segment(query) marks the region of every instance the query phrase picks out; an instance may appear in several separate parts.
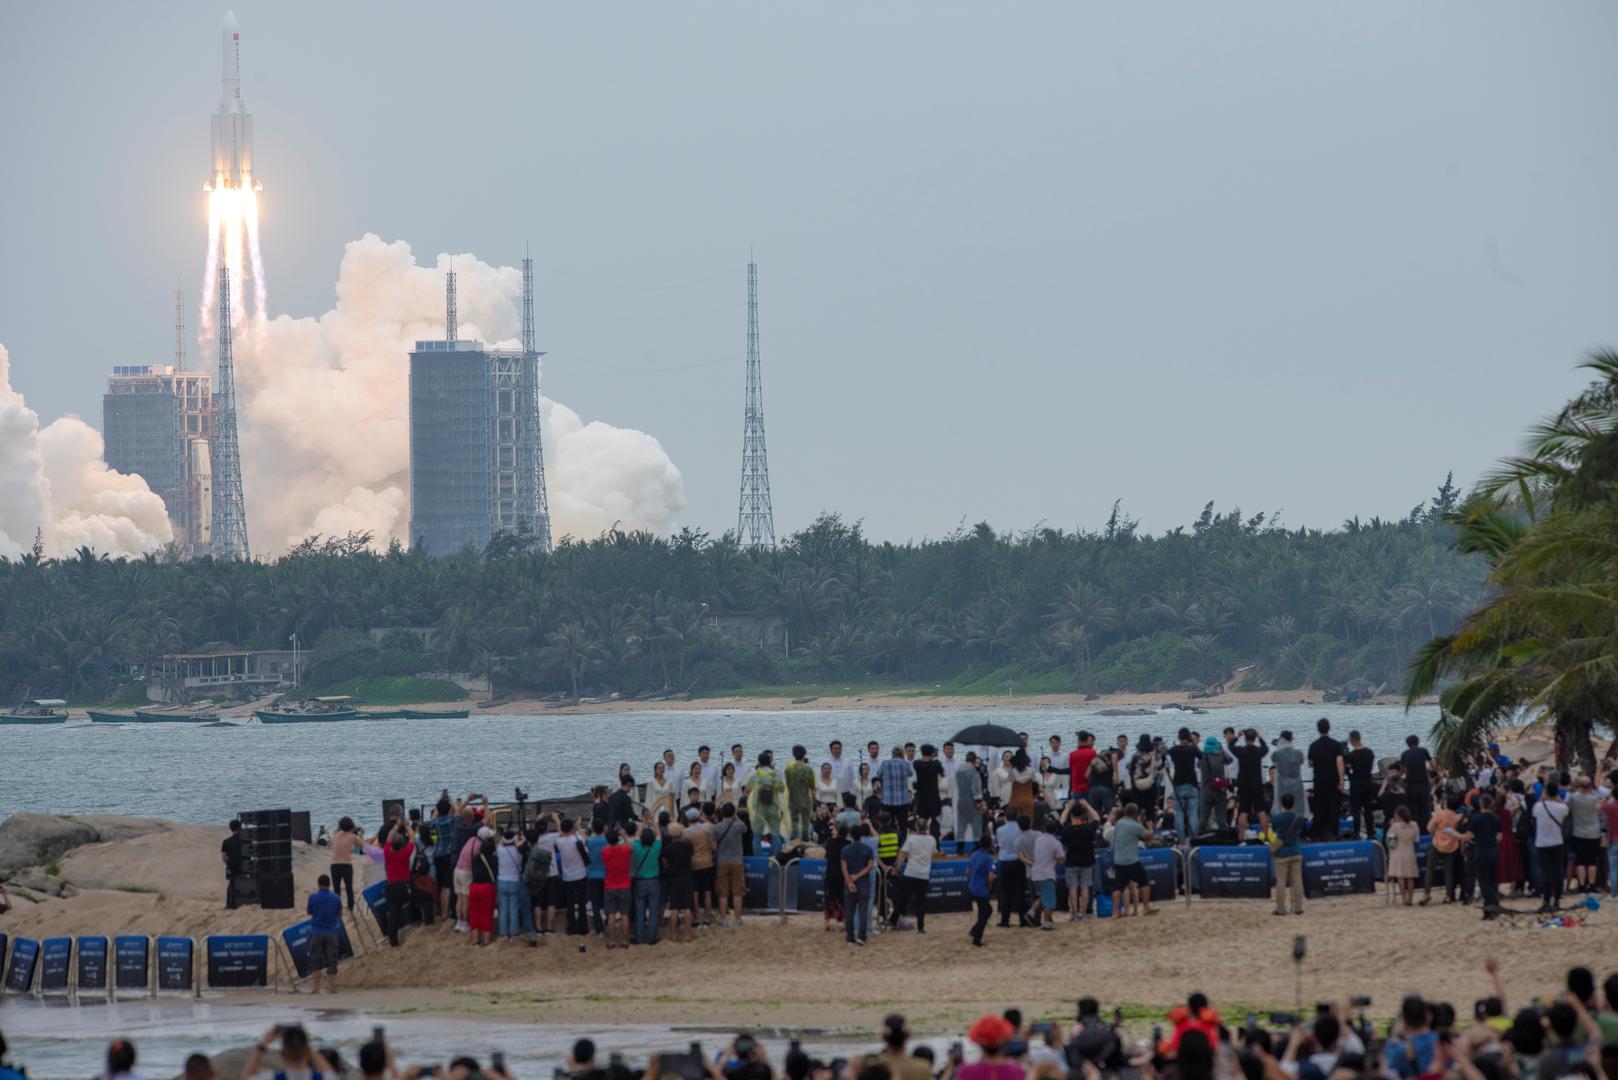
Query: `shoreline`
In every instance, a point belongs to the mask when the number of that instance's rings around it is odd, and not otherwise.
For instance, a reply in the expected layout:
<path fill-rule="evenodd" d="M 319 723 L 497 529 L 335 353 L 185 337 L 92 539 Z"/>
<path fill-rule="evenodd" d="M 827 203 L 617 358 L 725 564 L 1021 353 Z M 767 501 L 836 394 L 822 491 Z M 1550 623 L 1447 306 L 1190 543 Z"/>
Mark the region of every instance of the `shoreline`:
<path fill-rule="evenodd" d="M 1262 706 L 1318 706 L 1332 711 L 1357 708 L 1360 703 L 1322 702 L 1318 691 L 1265 691 L 1231 692 L 1215 698 L 1188 700 L 1182 692 L 1125 693 L 1104 695 L 1088 700 L 1081 694 L 1043 694 L 1011 697 L 937 694 L 926 690 L 899 688 L 842 695 L 814 696 L 812 700 L 795 703 L 788 694 L 709 697 L 680 701 L 612 700 L 557 707 L 529 697 L 482 708 L 470 701 L 428 702 L 403 707 L 429 709 L 468 708 L 470 718 L 481 715 L 586 715 L 631 712 L 772 712 L 982 710 L 1028 709 L 1072 711 L 1094 714 L 1104 709 L 1143 709 L 1155 715 L 1158 708 L 1173 703 L 1216 713 L 1222 709 Z M 1403 697 L 1388 694 L 1362 703 L 1381 706 L 1404 705 Z M 1435 696 L 1421 699 L 1413 709 L 1438 704 Z"/>
<path fill-rule="evenodd" d="M 420 702 L 397 706 L 360 704 L 359 709 L 468 709 L 468 719 L 483 715 L 591 715 L 630 712 L 770 712 L 982 710 L 992 711 L 1009 709 L 1067 711 L 1094 714 L 1107 709 L 1148 710 L 1140 715 L 1154 714 L 1163 706 L 1177 704 L 1214 713 L 1224 709 L 1263 706 L 1318 706 L 1332 713 L 1362 705 L 1403 706 L 1403 696 L 1385 695 L 1352 704 L 1322 701 L 1320 691 L 1232 691 L 1210 698 L 1190 700 L 1183 691 L 1113 693 L 1089 698 L 1079 693 L 1030 694 L 1017 696 L 944 694 L 921 687 L 897 687 L 810 697 L 808 701 L 793 700 L 805 696 L 785 686 L 779 694 L 747 694 L 658 701 L 620 699 L 562 706 L 535 698 L 519 698 L 482 708 L 472 699 Z M 221 717 L 242 718 L 265 706 L 268 698 L 221 708 Z M 87 720 L 88 707 L 78 706 L 68 708 L 69 720 Z M 1434 695 L 1419 699 L 1413 710 L 1438 704 Z"/>

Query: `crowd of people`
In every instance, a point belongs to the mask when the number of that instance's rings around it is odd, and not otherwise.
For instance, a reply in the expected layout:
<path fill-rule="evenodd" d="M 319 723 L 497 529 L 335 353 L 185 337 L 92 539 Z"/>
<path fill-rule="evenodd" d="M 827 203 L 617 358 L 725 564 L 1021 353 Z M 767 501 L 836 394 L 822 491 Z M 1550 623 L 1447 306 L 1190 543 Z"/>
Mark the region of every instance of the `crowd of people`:
<path fill-rule="evenodd" d="M 540 944 L 550 935 L 597 936 L 610 948 L 692 941 L 695 931 L 742 924 L 747 855 L 825 856 L 824 922 L 858 947 L 883 928 L 925 930 L 933 861 L 949 853 L 968 860 L 967 889 L 977 913 L 970 940 L 980 946 L 998 901 L 999 924 L 1055 930 L 1058 921 L 1154 914 L 1142 849 L 1155 845 L 1267 844 L 1274 858 L 1276 914 L 1301 914 L 1303 843 L 1353 837 L 1376 838 L 1388 848 L 1386 871 L 1407 904 L 1431 902 L 1436 884 L 1445 903 L 1481 901 L 1485 919 L 1501 911 L 1502 896 L 1531 894 L 1553 911 L 1569 892 L 1618 891 L 1618 773 L 1609 757 L 1604 778 L 1513 761 L 1492 744 L 1464 768 L 1446 773 L 1414 734 L 1397 754 L 1381 758 L 1355 730 L 1339 743 L 1325 718 L 1306 747 L 1284 730 L 1272 744 L 1251 728 L 1206 735 L 1182 727 L 1173 738 L 1118 736 L 1111 747 L 1081 729 L 1071 749 L 1055 734 L 1040 748 L 1023 732 L 1012 747 L 869 743 L 855 755 L 834 739 L 818 763 L 798 744 L 782 766 L 770 749 L 750 755 L 737 743 L 722 756 L 701 745 L 687 765 L 665 749 L 641 782 L 627 761 L 575 816 L 543 811 L 495 819 L 485 795 L 440 796 L 435 805 L 399 816 L 368 836 L 347 817 L 325 838 L 333 864 L 309 905 L 321 967 L 333 976 L 341 899 L 355 907 L 354 863 L 366 859 L 386 882 L 386 933 L 394 944 L 407 923 L 441 921 L 480 946 L 503 940 Z M 1104 891 L 1097 852 L 1110 851 L 1112 889 Z"/>
<path fill-rule="evenodd" d="M 776 1064 L 763 1044 L 749 1033 L 738 1033 L 717 1053 L 705 1055 L 699 1042 L 680 1052 L 652 1053 L 642 1065 L 614 1053 L 603 1062 L 593 1041 L 579 1038 L 551 1080 L 829 1080 L 1094 1080 L 1123 1076 L 1177 1080 L 1618 1080 L 1618 972 L 1598 985 L 1593 971 L 1577 966 L 1554 993 L 1525 1002 L 1509 998 L 1496 961 L 1484 962 L 1494 991 L 1466 1008 L 1412 994 L 1403 998 L 1391 1020 L 1374 1023 L 1367 1014 L 1372 1002 L 1364 997 L 1318 1003 L 1312 1016 L 1250 1013 L 1240 1021 L 1222 1016 L 1201 992 L 1145 1025 L 1126 1026 L 1119 1010 L 1107 1015 L 1096 997 L 1081 997 L 1071 1020 L 1034 1019 L 1015 1009 L 983 1016 L 964 1033 L 973 1049 L 956 1040 L 943 1051 L 916 1042 L 903 1015 L 889 1015 L 882 1024 L 880 1050 L 841 1057 L 813 1055 L 794 1039 Z M 317 1046 L 302 1025 L 284 1025 L 266 1031 L 229 1080 L 422 1080 L 516 1080 L 503 1054 L 454 1058 L 444 1063 L 401 1065 L 381 1027 L 346 1062 L 342 1046 Z M 136 1047 L 125 1038 L 110 1043 L 103 1080 L 138 1080 Z M 211 1059 L 196 1053 L 185 1062 L 182 1080 L 222 1080 Z M 26 1073 L 6 1059 L 6 1044 L 0 1036 L 0 1080 L 25 1080 Z"/>

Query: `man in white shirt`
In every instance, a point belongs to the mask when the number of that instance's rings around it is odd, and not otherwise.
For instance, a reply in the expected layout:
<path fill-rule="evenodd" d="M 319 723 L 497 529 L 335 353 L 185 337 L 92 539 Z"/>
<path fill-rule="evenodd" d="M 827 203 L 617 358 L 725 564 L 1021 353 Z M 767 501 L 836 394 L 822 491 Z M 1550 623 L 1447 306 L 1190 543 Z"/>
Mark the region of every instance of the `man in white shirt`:
<path fill-rule="evenodd" d="M 665 764 L 665 771 L 666 779 L 677 788 L 682 787 L 688 779 L 681 771 L 677 763 L 673 749 L 665 749 L 661 757 Z"/>
<path fill-rule="evenodd" d="M 698 750 L 698 761 L 702 783 L 702 793 L 705 799 L 712 799 L 716 791 L 716 785 L 720 772 L 719 764 L 711 760 L 711 749 L 706 745 L 701 745 Z"/>
<path fill-rule="evenodd" d="M 829 745 L 830 755 L 828 761 L 831 767 L 833 781 L 840 795 L 852 792 L 857 771 L 855 764 L 843 754 L 843 743 L 839 740 L 833 740 Z"/>
<path fill-rule="evenodd" d="M 954 837 L 958 827 L 956 808 L 954 802 L 956 791 L 955 778 L 961 762 L 955 757 L 955 743 L 947 742 L 943 744 L 940 762 L 945 770 L 941 785 L 942 810 L 938 820 L 941 836 Z"/>
<path fill-rule="evenodd" d="M 894 866 L 894 882 L 900 895 L 895 898 L 893 918 L 896 926 L 900 917 L 907 912 L 914 915 L 917 933 L 925 933 L 925 917 L 933 856 L 937 849 L 926 818 L 917 816 L 914 826 L 901 846 Z"/>
<path fill-rule="evenodd" d="M 739 788 L 744 794 L 746 793 L 754 771 L 754 767 L 747 764 L 744 759 L 744 752 L 742 744 L 734 744 L 731 748 L 731 762 L 735 768 L 735 777 Z"/>

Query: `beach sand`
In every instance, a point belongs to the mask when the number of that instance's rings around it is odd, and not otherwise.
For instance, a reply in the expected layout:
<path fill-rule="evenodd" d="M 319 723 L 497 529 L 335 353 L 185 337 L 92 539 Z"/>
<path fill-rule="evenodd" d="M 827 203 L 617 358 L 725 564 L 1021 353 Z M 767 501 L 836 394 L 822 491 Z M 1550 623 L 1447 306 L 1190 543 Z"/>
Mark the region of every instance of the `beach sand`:
<path fill-rule="evenodd" d="M 1602 912 L 1589 929 L 1535 930 L 1481 922 L 1475 906 L 1389 907 L 1381 895 L 1313 901 L 1303 917 L 1273 917 L 1266 901 L 1204 901 L 1163 903 L 1156 917 L 1060 925 L 1056 933 L 998 929 L 992 924 L 984 950 L 968 946 L 966 915 L 932 915 L 926 933 L 880 934 L 864 949 L 846 946 L 840 933 L 823 932 L 818 914 L 748 917 L 745 927 L 701 932 L 696 943 L 608 951 L 593 937 L 581 956 L 577 940 L 554 935 L 540 949 L 510 942 L 479 949 L 444 926 L 408 930 L 400 950 L 383 946 L 345 966 L 336 1005 L 390 1012 L 441 1011 L 537 1022 L 620 1021 L 675 1025 L 694 1022 L 868 1032 L 888 1010 L 904 1011 L 922 1033 L 958 1032 L 981 1012 L 1017 1005 L 1033 1016 L 1069 1016 L 1077 996 L 1088 994 L 1131 1011 L 1167 1008 L 1196 988 L 1208 992 L 1226 1015 L 1293 1010 L 1292 936 L 1308 936 L 1302 995 L 1306 1011 L 1315 1000 L 1369 993 L 1374 1016 L 1389 1016 L 1403 994 L 1416 989 L 1466 1008 L 1491 990 L 1481 962 L 1489 954 L 1501 958 L 1513 1002 L 1553 995 L 1570 965 L 1618 957 L 1618 919 Z M 133 839 L 82 847 L 60 859 L 61 873 L 80 893 L 67 899 L 19 900 L 0 928 L 12 935 L 276 933 L 300 919 L 302 902 L 326 864 L 324 849 L 297 847 L 298 911 L 223 910 L 220 829 L 175 825 Z"/>

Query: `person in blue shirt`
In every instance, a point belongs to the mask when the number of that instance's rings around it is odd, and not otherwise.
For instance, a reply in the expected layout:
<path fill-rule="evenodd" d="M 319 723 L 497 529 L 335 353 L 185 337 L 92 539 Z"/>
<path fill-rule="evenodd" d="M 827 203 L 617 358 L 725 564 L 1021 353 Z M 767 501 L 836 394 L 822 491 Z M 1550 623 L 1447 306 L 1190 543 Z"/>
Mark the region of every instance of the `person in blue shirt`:
<path fill-rule="evenodd" d="M 1287 914 L 1287 899 L 1290 892 L 1292 913 L 1301 915 L 1303 911 L 1302 853 L 1299 841 L 1302 831 L 1302 818 L 1294 809 L 1296 800 L 1292 793 L 1288 792 L 1280 796 L 1280 810 L 1270 822 L 1274 839 L 1272 843 L 1276 880 L 1276 915 Z"/>
<path fill-rule="evenodd" d="M 968 862 L 967 882 L 968 890 L 976 910 L 976 920 L 970 934 L 973 946 L 982 947 L 984 931 L 992 915 L 991 894 L 996 875 L 996 862 L 989 837 L 979 838 L 977 845 Z"/>
<path fill-rule="evenodd" d="M 342 917 L 343 906 L 340 897 L 331 890 L 331 878 L 323 873 L 318 879 L 318 888 L 308 899 L 306 908 L 311 924 L 309 943 L 308 963 L 313 973 L 313 992 L 319 994 L 324 974 L 328 992 L 336 993 L 335 983 L 340 955 L 340 943 L 343 930 Z"/>
<path fill-rule="evenodd" d="M 605 925 L 603 917 L 605 898 L 605 867 L 600 858 L 600 852 L 606 845 L 604 820 L 591 823 L 591 834 L 585 843 L 589 861 L 586 880 L 591 912 L 592 926 L 597 937 L 605 937 Z"/>
<path fill-rule="evenodd" d="M 1384 1053 L 1387 1071 L 1404 1080 L 1409 1080 L 1431 1071 L 1438 1044 L 1438 1035 L 1431 1027 L 1429 1009 L 1423 998 L 1418 995 L 1408 995 L 1402 1000 L 1399 1021 L 1390 1031 Z"/>

